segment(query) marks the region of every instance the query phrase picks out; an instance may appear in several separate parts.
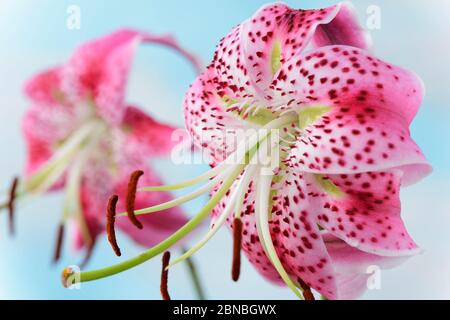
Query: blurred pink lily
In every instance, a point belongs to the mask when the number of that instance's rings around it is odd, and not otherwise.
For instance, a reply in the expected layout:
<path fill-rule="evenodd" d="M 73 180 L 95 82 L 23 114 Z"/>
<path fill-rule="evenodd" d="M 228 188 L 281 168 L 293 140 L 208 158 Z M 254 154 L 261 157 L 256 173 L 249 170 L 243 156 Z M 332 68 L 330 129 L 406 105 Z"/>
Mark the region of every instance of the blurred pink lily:
<path fill-rule="evenodd" d="M 213 178 L 206 186 L 183 197 L 162 205 L 138 210 L 135 214 L 146 214 L 178 205 L 206 192 L 213 191 L 210 201 L 190 222 L 156 247 L 150 249 L 140 258 L 105 269 L 80 273 L 83 282 L 123 271 L 162 252 L 184 237 L 212 211 L 214 220 L 211 230 L 201 242 L 171 265 L 188 257 L 203 246 L 225 222 L 234 228 L 235 249 L 232 278 L 237 279 L 239 275 L 239 250 L 240 246 L 258 271 L 270 280 L 288 285 L 300 299 L 302 289 L 308 298 L 313 298 L 309 286 L 329 299 L 355 298 L 365 291 L 369 265 L 391 268 L 420 250 L 409 235 L 400 216 L 399 187 L 417 182 L 429 173 L 431 169 L 423 154 L 410 137 L 409 126 L 417 112 L 423 97 L 423 84 L 414 74 L 380 60 L 369 53 L 369 39 L 357 22 L 350 4 L 343 3 L 325 9 L 315 10 L 294 10 L 283 4 L 266 5 L 251 18 L 233 29 L 220 43 L 210 66 L 193 84 L 186 95 L 185 104 L 186 125 L 195 143 L 211 157 L 214 168 L 201 176 L 174 186 L 143 188 L 148 191 L 177 189 Z"/>
<path fill-rule="evenodd" d="M 160 178 L 148 165 L 149 158 L 168 154 L 174 145 L 170 137 L 175 128 L 158 122 L 142 111 L 124 101 L 126 84 L 135 50 L 140 43 L 159 44 L 173 49 L 186 58 L 199 73 L 200 66 L 195 57 L 183 49 L 169 36 L 157 36 L 142 32 L 124 29 L 85 44 L 78 48 L 66 64 L 51 69 L 35 76 L 26 86 L 25 90 L 33 104 L 25 114 L 22 126 L 28 149 L 25 177 L 17 191 L 17 197 L 33 197 L 49 191 L 65 189 L 66 195 L 54 260 L 58 260 L 65 224 L 71 219 L 76 219 L 75 243 L 78 248 L 85 246 L 91 250 L 98 235 L 104 231 L 106 204 L 109 194 L 114 193 L 126 198 L 128 176 L 138 167 L 146 172 L 139 183 L 148 184 L 161 184 Z M 173 208 L 163 213 L 163 220 L 156 216 L 141 219 L 146 231 L 139 230 L 124 220 L 118 221 L 119 227 L 138 243 L 147 246 L 156 244 L 185 223 L 186 219 L 181 209 Z M 170 200 L 170 193 L 162 192 L 149 197 L 137 196 L 135 205 L 146 206 Z M 117 206 L 124 207 L 125 203 L 121 200 Z"/>

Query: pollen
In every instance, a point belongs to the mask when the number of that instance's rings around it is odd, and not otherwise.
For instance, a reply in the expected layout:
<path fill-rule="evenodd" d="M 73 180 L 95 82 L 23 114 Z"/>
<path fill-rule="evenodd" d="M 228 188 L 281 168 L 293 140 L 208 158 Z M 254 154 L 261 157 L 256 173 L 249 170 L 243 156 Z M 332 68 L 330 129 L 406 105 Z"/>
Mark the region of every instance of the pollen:
<path fill-rule="evenodd" d="M 109 241 L 114 251 L 117 256 L 121 256 L 121 251 L 117 243 L 115 231 L 116 206 L 119 199 L 117 195 L 114 195 L 110 197 L 107 208 L 107 218 L 106 229 L 108 237 L 108 241 Z"/>
<path fill-rule="evenodd" d="M 139 179 L 144 173 L 143 171 L 139 170 L 134 172 L 133 172 L 131 176 L 129 181 L 126 200 L 126 204 L 127 214 L 132 224 L 136 226 L 139 229 L 143 229 L 143 225 L 142 224 L 136 217 L 134 211 L 134 207 L 136 198 L 136 194 L 137 186 Z"/>

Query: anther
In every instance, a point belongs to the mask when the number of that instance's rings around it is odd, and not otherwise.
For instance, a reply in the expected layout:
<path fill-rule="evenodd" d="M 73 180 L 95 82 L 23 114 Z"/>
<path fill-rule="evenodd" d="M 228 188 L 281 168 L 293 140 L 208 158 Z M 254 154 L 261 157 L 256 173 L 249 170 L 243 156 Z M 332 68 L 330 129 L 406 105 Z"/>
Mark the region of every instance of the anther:
<path fill-rule="evenodd" d="M 303 280 L 299 279 L 298 278 L 300 286 L 303 290 L 303 295 L 305 300 L 315 300 L 315 298 L 310 288 Z"/>
<path fill-rule="evenodd" d="M 14 207 L 16 197 L 16 193 L 19 181 L 19 177 L 15 177 L 11 185 L 11 186 L 9 194 L 8 206 L 9 216 L 9 226 L 10 234 L 14 236 L 14 213 L 15 205 Z"/>
<path fill-rule="evenodd" d="M 53 263 L 57 263 L 60 259 L 61 256 L 62 246 L 64 235 L 64 225 L 62 222 L 59 226 L 57 233 L 57 237 L 56 239 L 54 255 L 53 259 Z"/>
<path fill-rule="evenodd" d="M 114 196 L 111 196 L 108 202 L 107 213 L 107 218 L 106 229 L 108 237 L 108 241 L 109 241 L 114 251 L 117 256 L 121 256 L 121 252 L 119 247 L 117 243 L 115 232 L 115 225 L 116 207 L 118 200 L 119 199 L 117 195 L 112 195 Z"/>
<path fill-rule="evenodd" d="M 133 172 L 131 176 L 129 181 L 126 199 L 126 204 L 127 214 L 129 218 L 133 225 L 140 229 L 144 229 L 142 224 L 136 217 L 134 211 L 134 207 L 136 196 L 137 185 L 140 177 L 144 174 L 144 172 L 140 170 Z"/>
<path fill-rule="evenodd" d="M 240 275 L 241 257 L 242 231 L 243 226 L 242 221 L 240 218 L 235 218 L 233 222 L 233 249 L 232 272 L 232 280 L 236 282 L 239 278 Z"/>
<path fill-rule="evenodd" d="M 167 268 L 170 262 L 170 253 L 171 252 L 167 251 L 163 253 L 162 262 L 162 268 L 161 277 L 160 290 L 162 297 L 163 300 L 171 300 L 168 290 L 168 270 Z"/>

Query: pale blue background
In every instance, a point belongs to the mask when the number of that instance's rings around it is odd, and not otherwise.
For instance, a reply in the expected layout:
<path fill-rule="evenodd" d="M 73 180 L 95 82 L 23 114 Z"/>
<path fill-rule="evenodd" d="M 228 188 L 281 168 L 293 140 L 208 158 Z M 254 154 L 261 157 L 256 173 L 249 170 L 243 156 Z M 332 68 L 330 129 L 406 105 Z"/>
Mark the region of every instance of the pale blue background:
<path fill-rule="evenodd" d="M 85 41 L 124 26 L 130 26 L 160 33 L 173 33 L 186 47 L 199 53 L 205 62 L 210 61 L 217 41 L 236 24 L 248 17 L 267 1 L 246 0 L 209 1 L 205 0 L 187 1 L 62 1 L 0 0 L 0 174 L 1 188 L 6 188 L 12 176 L 21 171 L 24 160 L 24 147 L 19 128 L 20 119 L 28 103 L 21 93 L 22 85 L 29 76 L 42 69 L 65 60 L 74 47 Z M 375 44 L 375 51 L 379 57 L 417 72 L 425 81 L 428 93 L 422 109 L 412 127 L 412 133 L 435 167 L 434 174 L 421 183 L 403 191 L 403 214 L 411 234 L 426 251 L 395 270 L 382 272 L 382 289 L 369 292 L 363 297 L 369 299 L 390 298 L 450 298 L 450 217 L 450 147 L 450 108 L 448 94 L 450 90 L 450 2 L 444 0 L 420 1 L 402 1 L 375 0 L 371 1 L 354 1 L 363 23 L 367 19 L 366 10 L 371 3 L 380 6 L 382 11 L 382 28 L 372 32 Z M 46 197 L 21 208 L 18 217 L 18 236 L 14 239 L 8 238 L 5 217 L 0 218 L 0 298 L 96 299 L 159 299 L 159 259 L 116 277 L 94 283 L 84 284 L 80 290 L 65 290 L 60 287 L 59 276 L 61 266 L 78 262 L 80 258 L 67 249 L 60 267 L 50 267 L 55 228 L 60 214 L 62 197 L 55 195 Z M 185 90 L 194 77 L 192 70 L 185 62 L 167 51 L 153 47 L 140 49 L 128 93 L 129 101 L 136 102 L 165 120 L 179 125 L 183 124 L 181 105 Z M 293 297 L 289 290 L 275 287 L 265 282 L 248 263 L 244 263 L 241 281 L 237 284 L 231 283 L 229 275 L 231 241 L 227 232 L 222 232 L 197 255 L 209 298 L 224 299 L 289 299 Z M 174 298 L 192 298 L 193 294 L 183 266 L 179 266 L 171 272 L 170 287 Z M 112 253 L 103 237 L 90 267 L 100 267 L 119 261 Z M 200 172 L 202 168 L 178 168 L 157 162 L 165 178 L 172 181 Z M 69 4 L 80 5 L 82 30 L 71 31 L 66 28 L 66 9 Z M 311 7 L 328 6 L 336 1 L 288 1 L 292 6 Z M 126 257 L 130 257 L 142 250 L 128 243 L 124 236 L 119 236 Z M 192 212 L 201 203 L 195 203 L 188 208 Z"/>

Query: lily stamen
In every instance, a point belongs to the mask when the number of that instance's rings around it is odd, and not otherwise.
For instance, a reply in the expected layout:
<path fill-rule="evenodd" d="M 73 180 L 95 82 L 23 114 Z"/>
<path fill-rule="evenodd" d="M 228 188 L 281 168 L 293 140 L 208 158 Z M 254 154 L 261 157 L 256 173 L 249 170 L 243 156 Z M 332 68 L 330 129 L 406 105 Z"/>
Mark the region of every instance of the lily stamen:
<path fill-rule="evenodd" d="M 298 282 L 303 291 L 303 295 L 306 301 L 307 300 L 315 300 L 315 298 L 312 292 L 310 287 L 301 279 L 299 277 Z"/>
<path fill-rule="evenodd" d="M 126 205 L 127 213 L 128 217 L 133 225 L 134 225 L 139 229 L 143 229 L 143 225 L 142 224 L 136 217 L 134 213 L 134 206 L 136 198 L 136 192 L 137 186 L 139 179 L 144 173 L 141 169 L 137 171 L 133 172 L 131 176 L 129 181 L 126 199 Z"/>
<path fill-rule="evenodd" d="M 14 233 L 14 211 L 15 207 L 14 204 L 15 204 L 17 188 L 19 183 L 19 178 L 15 177 L 12 182 L 9 194 L 8 206 L 9 216 L 9 224 L 10 234 L 13 235 Z"/>
<path fill-rule="evenodd" d="M 242 222 L 240 218 L 234 218 L 233 225 L 233 244 L 232 277 L 233 281 L 237 282 L 239 278 L 240 274 L 241 258 L 242 232 L 243 226 Z"/>
<path fill-rule="evenodd" d="M 61 255 L 63 240 L 64 236 L 65 226 L 63 223 L 61 223 L 58 228 L 56 240 L 55 245 L 54 257 L 53 258 L 53 263 L 57 263 L 60 259 Z"/>
<path fill-rule="evenodd" d="M 206 244 L 209 240 L 225 222 L 227 218 L 235 208 L 241 208 L 244 200 L 243 195 L 251 182 L 255 170 L 260 167 L 250 164 L 253 158 L 264 146 L 270 150 L 274 150 L 280 146 L 269 146 L 270 142 L 271 129 L 278 129 L 297 121 L 298 117 L 295 112 L 280 118 L 275 119 L 263 126 L 264 134 L 254 134 L 243 141 L 231 155 L 217 167 L 224 166 L 227 161 L 238 160 L 236 165 L 228 165 L 228 169 L 219 173 L 206 185 L 193 192 L 174 200 L 155 206 L 134 211 L 135 215 L 153 213 L 182 204 L 212 190 L 216 186 L 221 185 L 208 202 L 193 219 L 167 239 L 144 253 L 132 259 L 107 268 L 93 271 L 82 272 L 80 276 L 82 282 L 94 280 L 112 275 L 129 269 L 144 262 L 165 251 L 187 235 L 207 217 L 212 209 L 222 200 L 235 182 L 239 180 L 237 188 L 233 191 L 228 204 L 209 232 L 202 241 L 173 262 L 167 266 L 170 267 L 189 257 Z M 188 186 L 186 182 L 177 185 L 171 186 L 141 188 L 140 191 L 168 189 L 174 189 Z M 195 183 L 220 171 L 214 169 L 208 173 L 188 181 Z M 125 216 L 129 213 L 122 213 L 118 216 Z M 235 215 L 239 216 L 241 209 Z M 108 234 L 113 234 L 111 229 Z"/>
<path fill-rule="evenodd" d="M 107 219 L 106 228 L 108 239 L 114 251 L 117 256 L 121 256 L 121 251 L 119 245 L 118 247 L 115 231 L 116 206 L 119 199 L 117 195 L 113 195 L 109 200 L 107 208 Z"/>
<path fill-rule="evenodd" d="M 161 279 L 160 290 L 162 297 L 163 300 L 171 300 L 171 298 L 168 291 L 168 267 L 170 260 L 170 253 L 171 252 L 167 251 L 163 254 L 162 261 L 162 266 Z"/>

